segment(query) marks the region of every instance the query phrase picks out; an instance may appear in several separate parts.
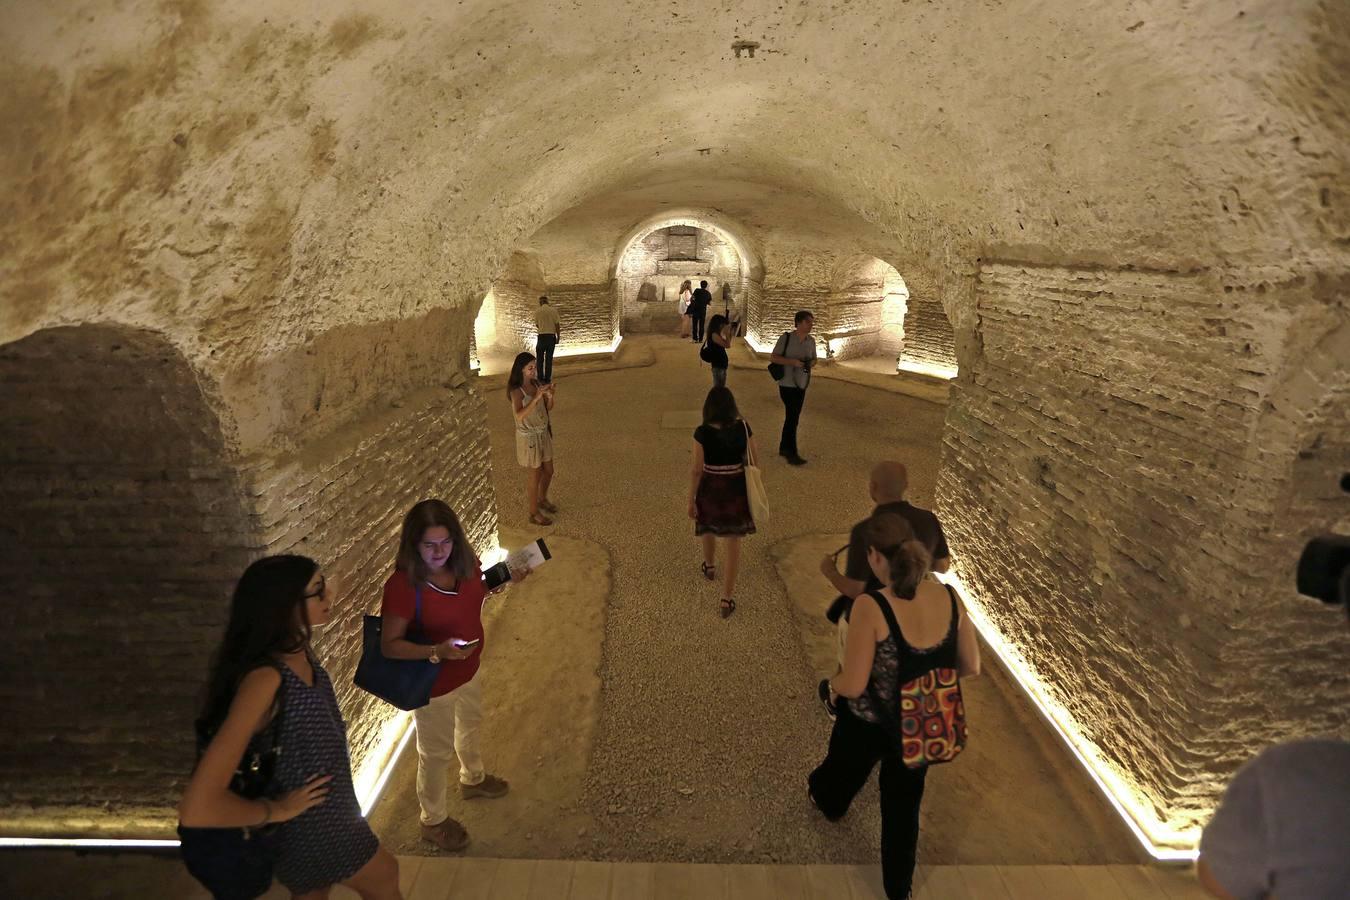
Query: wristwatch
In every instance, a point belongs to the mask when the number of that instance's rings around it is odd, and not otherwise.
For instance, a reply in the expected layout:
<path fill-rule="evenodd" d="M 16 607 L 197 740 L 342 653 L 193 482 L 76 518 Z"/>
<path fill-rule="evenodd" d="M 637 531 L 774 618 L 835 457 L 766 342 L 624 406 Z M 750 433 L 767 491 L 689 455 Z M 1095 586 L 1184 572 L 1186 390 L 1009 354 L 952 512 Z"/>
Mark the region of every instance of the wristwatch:
<path fill-rule="evenodd" d="M 439 652 L 439 644 L 432 646 L 431 654 L 427 659 L 434 664 L 438 664 L 442 661 Z"/>

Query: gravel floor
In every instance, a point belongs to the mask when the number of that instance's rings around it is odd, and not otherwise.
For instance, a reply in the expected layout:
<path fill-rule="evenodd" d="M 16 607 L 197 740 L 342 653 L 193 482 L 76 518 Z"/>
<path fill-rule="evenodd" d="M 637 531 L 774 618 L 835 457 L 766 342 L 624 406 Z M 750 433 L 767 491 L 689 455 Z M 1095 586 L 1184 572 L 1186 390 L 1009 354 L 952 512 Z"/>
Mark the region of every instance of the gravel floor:
<path fill-rule="evenodd" d="M 809 609 L 814 593 L 824 605 L 831 592 L 805 558 L 868 513 L 867 471 L 880 458 L 902 458 L 910 467 L 912 500 L 931 506 L 945 409 L 932 403 L 834 378 L 815 380 L 805 404 L 799 442 L 808 466 L 790 468 L 775 454 L 783 408 L 761 363 L 740 356 L 728 382 L 758 439 L 773 516 L 768 526 L 744 542 L 735 616 L 723 621 L 717 613 L 721 589 L 700 577 L 700 549 L 685 507 L 692 435 L 711 376 L 690 343 L 658 336 L 629 339 L 615 363 L 559 361 L 554 425 L 557 469 L 553 498 L 563 510 L 548 532 L 595 546 L 606 556 L 609 593 L 599 650 L 599 699 L 582 713 L 547 698 L 547 617 L 563 625 L 568 612 L 550 597 L 546 575 L 507 605 L 533 608 L 528 621 L 511 608 L 491 628 L 496 648 L 487 688 L 532 718 L 514 724 L 492 715 L 484 730 L 489 762 L 515 781 L 511 797 L 491 805 L 455 807 L 474 835 L 473 855 L 716 862 L 873 862 L 880 823 L 874 778 L 843 823 L 829 824 L 807 802 L 804 777 L 823 755 L 829 726 L 815 698 L 820 635 Z M 930 780 L 920 852 L 925 863 L 1134 862 L 1127 840 L 1015 692 L 996 673 L 970 692 L 972 709 L 982 707 L 981 764 L 946 766 Z M 512 423 L 500 376 L 484 378 L 497 495 L 505 538 L 542 531 L 526 524 L 523 471 L 515 464 Z M 414 753 L 406 754 L 371 822 L 397 852 L 433 852 L 415 837 Z M 558 748 L 590 743 L 588 759 L 542 769 L 516 745 L 536 741 L 552 727 Z M 531 636 L 522 626 L 538 617 L 546 634 Z"/>
<path fill-rule="evenodd" d="M 685 508 L 693 426 L 662 427 L 662 419 L 690 419 L 668 414 L 699 411 L 711 379 L 692 345 L 673 338 L 637 338 L 656 352 L 653 366 L 569 377 L 559 365 L 555 420 L 557 532 L 587 538 L 609 549 L 613 587 L 605 626 L 600 717 L 583 797 L 599 824 L 590 854 L 596 857 L 720 861 L 829 859 L 870 858 L 879 826 L 874 802 L 863 801 L 842 826 L 826 827 L 805 801 L 804 775 L 819 761 L 828 726 L 813 698 L 814 680 L 793 614 L 767 550 L 774 543 L 800 534 L 839 531 L 867 511 L 866 474 L 874 460 L 895 456 L 909 461 L 915 499 L 931 500 L 943 411 L 937 406 L 833 381 L 817 380 L 808 394 L 798 440 L 809 465 L 790 468 L 775 454 L 783 412 L 774 384 L 762 370 L 733 368 L 729 382 L 744 416 L 756 432 L 773 513 L 769 527 L 744 541 L 735 615 L 724 621 L 717 614 L 720 589 L 700 577 L 698 544 Z M 502 519 L 512 526 L 524 524 L 521 472 L 496 451 L 494 461 Z M 488 395 L 494 448 L 511 447 L 508 410 Z"/>

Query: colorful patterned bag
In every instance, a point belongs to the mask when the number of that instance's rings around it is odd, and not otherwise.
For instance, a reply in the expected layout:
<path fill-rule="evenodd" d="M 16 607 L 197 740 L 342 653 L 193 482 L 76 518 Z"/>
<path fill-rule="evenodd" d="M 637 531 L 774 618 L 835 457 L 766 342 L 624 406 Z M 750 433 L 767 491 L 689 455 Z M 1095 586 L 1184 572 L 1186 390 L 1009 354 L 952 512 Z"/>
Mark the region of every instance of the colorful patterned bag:
<path fill-rule="evenodd" d="M 964 707 L 957 668 L 943 665 L 899 685 L 896 697 L 897 717 L 891 724 L 905 765 L 910 769 L 952 761 L 965 747 L 967 731 Z M 903 636 L 894 613 L 884 598 L 873 592 L 873 597 L 887 621 L 892 636 L 900 643 Z M 951 587 L 947 586 L 952 602 L 952 630 L 957 628 L 958 607 Z"/>

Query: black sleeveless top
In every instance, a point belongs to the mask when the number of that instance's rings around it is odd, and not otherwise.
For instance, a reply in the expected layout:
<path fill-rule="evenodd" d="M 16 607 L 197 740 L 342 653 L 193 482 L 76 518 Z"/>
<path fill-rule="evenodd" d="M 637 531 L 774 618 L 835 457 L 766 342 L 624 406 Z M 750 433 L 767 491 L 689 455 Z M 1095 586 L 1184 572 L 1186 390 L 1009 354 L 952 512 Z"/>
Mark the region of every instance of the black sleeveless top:
<path fill-rule="evenodd" d="M 898 622 L 888 623 L 890 632 L 887 637 L 877 642 L 867 690 L 861 695 L 848 701 L 849 710 L 860 719 L 875 723 L 879 721 L 876 708 L 878 702 L 885 704 L 885 709 L 895 709 L 898 686 L 938 668 L 958 668 L 957 638 L 958 628 L 958 609 L 954 590 L 947 584 L 951 609 L 951 620 L 947 633 L 939 644 L 931 648 L 917 649 L 907 643 L 898 628 Z M 889 612 L 886 599 L 878 592 L 872 591 L 867 593 L 884 613 Z"/>

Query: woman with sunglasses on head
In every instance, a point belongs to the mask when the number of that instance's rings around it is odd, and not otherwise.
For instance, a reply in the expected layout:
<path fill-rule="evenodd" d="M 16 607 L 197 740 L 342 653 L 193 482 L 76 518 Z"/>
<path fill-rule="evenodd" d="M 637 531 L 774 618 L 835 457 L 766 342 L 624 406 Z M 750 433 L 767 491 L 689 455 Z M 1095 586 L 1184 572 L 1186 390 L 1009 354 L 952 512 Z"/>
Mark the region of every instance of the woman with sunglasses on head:
<path fill-rule="evenodd" d="M 530 523 L 546 526 L 554 523 L 539 510 L 555 514 L 558 508 L 548 500 L 548 490 L 554 475 L 551 417 L 555 396 L 553 383 L 541 384 L 537 378 L 535 356 L 523 351 L 515 359 L 506 385 L 516 425 L 517 463 L 528 470 L 527 491 Z"/>
<path fill-rule="evenodd" d="M 470 842 L 466 828 L 447 814 L 447 768 L 458 758 L 461 798 L 499 798 L 508 792 L 508 782 L 485 772 L 477 737 L 482 719 L 482 686 L 477 677 L 483 644 L 482 604 L 488 593 L 477 557 L 453 509 L 440 500 L 430 499 L 417 503 L 404 518 L 393 572 L 385 583 L 382 607 L 382 651 L 387 658 L 429 660 L 440 665 L 430 704 L 413 712 L 418 754 L 417 786 L 422 838 L 449 852 L 462 849 Z M 522 580 L 527 572 L 513 573 L 512 582 Z"/>
<path fill-rule="evenodd" d="M 328 622 L 332 604 L 325 578 L 315 562 L 299 555 L 265 556 L 248 567 L 236 585 L 224 637 L 211 668 L 199 734 L 209 739 L 179 805 L 180 825 L 185 829 L 261 829 L 280 823 L 268 840 L 275 849 L 274 874 L 300 900 L 324 900 L 334 884 L 344 884 L 366 900 L 392 900 L 400 897 L 397 859 L 381 846 L 362 815 L 353 786 L 345 724 L 329 677 L 312 652 L 311 630 Z M 270 784 L 261 799 L 246 799 L 230 790 L 231 782 L 246 752 L 270 752 L 274 767 Z M 241 885 L 239 896 L 257 896 Z"/>

